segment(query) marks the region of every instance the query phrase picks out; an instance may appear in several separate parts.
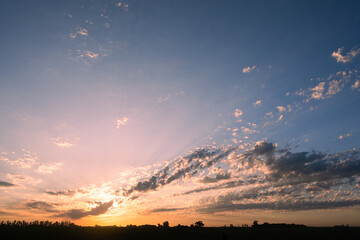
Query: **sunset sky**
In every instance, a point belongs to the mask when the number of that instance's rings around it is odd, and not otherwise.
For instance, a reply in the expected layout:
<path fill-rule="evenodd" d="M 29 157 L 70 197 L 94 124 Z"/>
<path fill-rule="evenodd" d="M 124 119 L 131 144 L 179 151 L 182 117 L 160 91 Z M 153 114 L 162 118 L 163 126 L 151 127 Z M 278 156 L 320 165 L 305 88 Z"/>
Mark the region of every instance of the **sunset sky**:
<path fill-rule="evenodd" d="M 206 226 L 240 225 L 257 221 L 297 223 L 318 226 L 346 224 L 360 227 L 360 1 L 298 1 L 112 0 L 48 0 L 20 1 L 2 0 L 0 7 L 0 220 L 69 220 L 81 225 L 102 225 L 155 224 L 169 221 L 170 225 L 189 224 L 202 220 Z"/>

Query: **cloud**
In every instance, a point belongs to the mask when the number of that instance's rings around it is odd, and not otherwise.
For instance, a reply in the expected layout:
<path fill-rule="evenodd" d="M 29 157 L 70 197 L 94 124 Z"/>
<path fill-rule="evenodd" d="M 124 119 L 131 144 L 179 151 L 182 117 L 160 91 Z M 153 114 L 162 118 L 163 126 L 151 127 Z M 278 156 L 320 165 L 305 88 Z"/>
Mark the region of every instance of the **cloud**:
<path fill-rule="evenodd" d="M 244 127 L 241 127 L 242 132 L 246 134 L 252 134 L 256 132 L 257 132 L 257 130 L 248 128 L 243 126 Z"/>
<path fill-rule="evenodd" d="M 85 51 L 84 54 L 84 56 L 86 56 L 92 59 L 94 59 L 98 57 L 99 55 L 99 53 L 95 53 L 90 51 Z"/>
<path fill-rule="evenodd" d="M 168 96 L 163 97 L 159 97 L 157 100 L 158 103 L 161 103 L 166 102 L 170 100 L 170 94 L 166 95 Z"/>
<path fill-rule="evenodd" d="M 347 71 L 339 71 L 335 73 L 330 74 L 327 78 L 317 78 L 316 81 L 320 81 L 317 86 L 297 90 L 293 93 L 287 92 L 286 96 L 289 96 L 291 94 L 297 95 L 305 98 L 304 101 L 306 103 L 310 102 L 312 99 L 317 100 L 321 100 L 332 97 L 342 91 L 346 85 L 350 83 L 354 79 L 358 79 L 359 75 L 357 70 L 349 70 Z M 302 106 L 298 106 L 297 105 L 288 105 L 288 111 L 296 110 L 300 110 Z M 355 84 L 351 85 L 352 89 L 360 86 L 360 80 L 357 84 L 355 80 Z"/>
<path fill-rule="evenodd" d="M 262 103 L 262 101 L 260 100 L 256 100 L 258 101 L 253 102 L 253 106 L 256 107 L 260 107 Z"/>
<path fill-rule="evenodd" d="M 360 86 L 360 82 L 358 79 L 352 86 L 351 84 L 351 88 L 354 89 L 359 88 Z"/>
<path fill-rule="evenodd" d="M 53 204 L 42 201 L 32 201 L 27 203 L 24 205 L 30 208 L 39 210 L 49 212 L 58 212 L 55 209 Z"/>
<path fill-rule="evenodd" d="M 215 177 L 211 177 L 207 176 L 202 179 L 201 182 L 204 183 L 214 183 L 222 180 L 226 180 L 231 178 L 231 174 L 229 173 L 217 173 Z"/>
<path fill-rule="evenodd" d="M 267 127 L 268 126 L 272 124 L 270 123 L 272 122 L 268 121 L 264 123 L 263 127 Z"/>
<path fill-rule="evenodd" d="M 76 194 L 76 191 L 71 190 L 57 191 L 48 190 L 46 191 L 45 192 L 45 193 L 53 196 L 72 196 Z"/>
<path fill-rule="evenodd" d="M 340 63 L 347 63 L 351 61 L 353 59 L 359 54 L 360 54 L 360 48 L 356 49 L 357 48 L 354 48 L 349 52 L 345 55 L 342 55 L 341 53 L 343 50 L 343 48 L 338 48 L 338 50 L 336 52 L 334 51 L 331 56 L 336 59 L 337 62 Z"/>
<path fill-rule="evenodd" d="M 36 171 L 39 173 L 46 174 L 51 174 L 55 171 L 59 169 L 62 165 L 62 163 L 52 163 L 54 164 L 43 165 L 39 166 Z"/>
<path fill-rule="evenodd" d="M 177 180 L 182 179 L 186 177 L 191 177 L 198 173 L 199 170 L 203 170 L 208 168 L 212 166 L 216 163 L 226 158 L 231 152 L 235 151 L 236 148 L 222 149 L 218 149 L 202 148 L 195 151 L 184 157 L 181 157 L 163 167 L 162 169 L 158 170 L 154 173 L 148 178 L 142 181 L 137 182 L 136 184 L 126 191 L 127 195 L 128 195 L 136 191 L 139 192 L 144 192 L 157 190 L 160 186 L 164 186 L 169 184 Z"/>
<path fill-rule="evenodd" d="M 281 114 L 276 122 L 277 122 L 277 123 L 283 120 L 284 116 L 282 115 Z"/>
<path fill-rule="evenodd" d="M 273 118 L 273 113 L 271 112 L 269 112 L 265 114 L 265 118 Z"/>
<path fill-rule="evenodd" d="M 6 153 L 1 153 L 0 157 L 0 161 L 3 161 L 10 165 L 19 167 L 24 169 L 28 169 L 32 167 L 34 165 L 38 164 L 37 158 L 36 154 L 33 153 L 27 150 L 23 149 L 22 152 L 22 154 L 16 154 L 15 152 L 10 154 Z"/>
<path fill-rule="evenodd" d="M 81 209 L 72 209 L 60 214 L 56 215 L 56 217 L 68 217 L 72 219 L 79 219 L 88 216 L 95 216 L 105 214 L 108 210 L 113 204 L 113 201 L 108 201 L 110 202 L 100 203 L 99 203 L 97 207 L 95 207 L 88 211 Z"/>
<path fill-rule="evenodd" d="M 243 114 L 242 110 L 238 109 L 235 109 L 234 114 L 235 117 L 238 118 L 243 115 Z"/>
<path fill-rule="evenodd" d="M 64 139 L 60 137 L 56 137 L 58 138 L 51 138 L 51 139 L 55 145 L 61 148 L 70 148 L 74 146 L 74 143 L 73 142 L 68 140 L 69 139 Z"/>
<path fill-rule="evenodd" d="M 237 118 L 237 122 L 241 122 L 242 121 L 241 116 L 243 115 L 243 111 L 239 109 L 235 109 L 233 115 L 234 113 L 235 118 Z"/>
<path fill-rule="evenodd" d="M 360 204 L 360 200 L 348 200 L 336 201 L 332 200 L 326 201 L 311 201 L 307 200 L 293 201 L 269 202 L 251 203 L 234 203 L 238 199 L 234 198 L 232 203 L 231 201 L 221 202 L 221 201 L 210 204 L 204 207 L 201 207 L 196 211 L 204 213 L 212 213 L 228 211 L 241 210 L 286 210 L 297 211 L 304 210 L 327 209 L 343 207 L 355 206 Z"/>
<path fill-rule="evenodd" d="M 76 49 L 76 55 L 77 53 L 76 59 L 84 59 L 86 56 L 89 60 L 90 57 L 90 59 L 94 59 L 98 58 L 100 54 L 98 53 L 97 53 L 90 51 L 86 51 L 78 49 L 77 51 Z"/>
<path fill-rule="evenodd" d="M 25 184 L 36 184 L 42 181 L 40 180 L 42 179 L 37 179 L 26 175 L 22 175 L 6 174 L 6 177 L 11 180 L 14 184 L 20 185 Z"/>
<path fill-rule="evenodd" d="M 0 187 L 4 187 L 8 188 L 9 187 L 14 187 L 17 185 L 8 182 L 2 181 L 0 181 Z"/>
<path fill-rule="evenodd" d="M 151 213 L 155 213 L 168 212 L 181 211 L 187 209 L 185 208 L 157 208 L 150 210 Z"/>
<path fill-rule="evenodd" d="M 311 89 L 312 93 L 311 95 L 311 99 L 315 99 L 317 100 L 325 98 L 323 96 L 324 89 L 325 83 L 326 82 L 320 82 L 316 87 L 312 88 Z"/>
<path fill-rule="evenodd" d="M 279 113 L 286 112 L 287 109 L 285 107 L 281 106 L 277 106 L 277 111 L 278 109 Z"/>
<path fill-rule="evenodd" d="M 118 119 L 117 121 L 116 128 L 120 128 L 121 126 L 126 124 L 128 122 L 129 118 L 125 117 L 121 118 L 123 119 Z"/>
<path fill-rule="evenodd" d="M 329 87 L 327 92 L 326 95 L 334 95 L 340 92 L 344 86 L 344 84 L 340 83 L 342 82 L 335 80 L 333 80 L 329 82 Z"/>
<path fill-rule="evenodd" d="M 346 137 L 352 136 L 350 135 L 352 134 L 348 133 L 344 135 L 340 135 L 338 138 L 339 141 L 345 138 Z"/>
<path fill-rule="evenodd" d="M 250 66 L 246 67 L 243 68 L 242 72 L 244 73 L 248 73 L 255 69 L 257 67 L 255 65 L 251 67 Z"/>
<path fill-rule="evenodd" d="M 77 26 L 76 31 L 75 33 L 70 33 L 69 36 L 72 40 L 73 39 L 77 38 L 77 36 L 81 36 L 86 37 L 88 36 L 88 30 L 84 28 L 78 27 Z"/>

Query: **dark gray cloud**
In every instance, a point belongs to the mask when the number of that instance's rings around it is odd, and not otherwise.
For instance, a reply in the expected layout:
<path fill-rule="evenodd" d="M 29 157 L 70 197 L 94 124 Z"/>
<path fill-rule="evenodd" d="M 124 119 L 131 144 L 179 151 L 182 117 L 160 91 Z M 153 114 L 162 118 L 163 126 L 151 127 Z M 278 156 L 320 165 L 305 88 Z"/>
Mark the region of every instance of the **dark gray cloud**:
<path fill-rule="evenodd" d="M 232 203 L 227 201 L 225 202 L 218 202 L 204 206 L 205 207 L 201 207 L 196 211 L 203 213 L 211 213 L 228 211 L 241 210 L 288 210 L 292 211 L 307 210 L 324 209 L 328 209 L 344 207 L 349 207 L 353 206 L 360 205 L 360 200 L 351 200 L 329 201 L 318 201 L 302 200 L 297 201 L 284 201 L 272 202 L 250 203 Z"/>
<path fill-rule="evenodd" d="M 273 181 L 297 179 L 300 182 L 309 182 L 320 181 L 343 178 L 349 178 L 360 175 L 360 155 L 358 151 L 354 151 L 331 154 L 327 154 L 319 152 L 304 152 L 294 153 L 288 151 L 276 157 L 270 157 L 266 159 L 266 164 L 272 172 L 267 177 L 269 181 Z"/>
<path fill-rule="evenodd" d="M 8 182 L 2 181 L 0 181 L 0 187 L 13 187 L 17 185 Z"/>
<path fill-rule="evenodd" d="M 149 212 L 153 213 L 166 212 L 171 212 L 184 210 L 187 208 L 156 208 L 154 209 L 153 209 Z"/>
<path fill-rule="evenodd" d="M 24 205 L 30 208 L 39 210 L 49 212 L 56 212 L 56 211 L 53 204 L 52 203 L 48 203 L 43 201 L 32 201 L 27 203 Z"/>
<path fill-rule="evenodd" d="M 209 176 L 204 177 L 201 181 L 203 183 L 213 183 L 223 180 L 229 179 L 231 178 L 231 174 L 229 173 L 219 173 L 218 175 L 217 173 L 215 177 L 207 177 Z"/>
<path fill-rule="evenodd" d="M 57 196 L 62 196 L 60 195 L 69 196 L 73 196 L 76 192 L 77 191 L 69 190 L 59 191 L 55 191 L 47 190 L 49 191 L 45 191 L 45 193 L 50 195 Z"/>
<path fill-rule="evenodd" d="M 82 209 L 72 209 L 60 214 L 56 215 L 56 217 L 64 217 L 74 219 L 79 219 L 88 216 L 94 216 L 103 214 L 107 212 L 109 208 L 113 205 L 113 201 L 109 201 L 111 202 L 99 203 L 99 205 L 97 207 L 93 208 L 89 211 L 86 211 Z"/>
<path fill-rule="evenodd" d="M 284 149 L 277 149 L 275 144 L 264 142 L 256 144 L 253 149 L 238 155 L 236 161 L 243 162 L 247 162 L 245 171 L 260 166 L 264 166 L 269 170 L 261 177 L 251 176 L 240 179 L 229 181 L 223 183 L 194 189 L 178 195 L 183 195 L 219 189 L 234 188 L 240 186 L 247 186 L 247 189 L 237 192 L 228 193 L 211 199 L 206 198 L 206 204 L 198 210 L 210 213 L 220 211 L 228 211 L 240 209 L 300 210 L 334 208 L 359 205 L 360 200 L 358 189 L 360 177 L 360 152 L 355 150 L 331 154 L 320 152 L 291 152 L 290 148 Z M 336 193 L 337 199 L 329 201 Z M 325 197 L 324 193 L 330 194 L 329 198 Z"/>
<path fill-rule="evenodd" d="M 216 185 L 208 187 L 203 187 L 194 189 L 177 195 L 186 195 L 194 193 L 196 193 L 213 190 L 221 189 L 232 188 L 240 186 L 242 186 L 246 183 L 242 180 L 238 180 L 236 181 L 232 181 L 221 184 Z"/>
<path fill-rule="evenodd" d="M 159 170 L 146 180 L 140 181 L 128 190 L 126 191 L 128 195 L 135 191 L 140 192 L 145 192 L 158 189 L 158 187 L 172 183 L 172 182 L 186 177 L 190 177 L 196 174 L 199 169 L 205 169 L 210 167 L 221 160 L 225 158 L 232 152 L 237 148 L 232 148 L 230 149 L 200 149 L 195 151 L 187 156 L 178 159 Z"/>

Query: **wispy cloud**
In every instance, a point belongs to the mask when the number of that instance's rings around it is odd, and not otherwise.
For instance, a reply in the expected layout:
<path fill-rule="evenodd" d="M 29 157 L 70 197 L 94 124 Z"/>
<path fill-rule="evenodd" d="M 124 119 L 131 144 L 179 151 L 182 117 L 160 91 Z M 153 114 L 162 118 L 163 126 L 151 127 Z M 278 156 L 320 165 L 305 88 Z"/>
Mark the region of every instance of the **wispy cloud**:
<path fill-rule="evenodd" d="M 48 164 L 39 166 L 36 171 L 39 173 L 46 174 L 51 174 L 55 171 L 59 169 L 62 165 L 62 163 L 51 163 L 53 164 Z"/>
<path fill-rule="evenodd" d="M 166 95 L 168 96 L 163 97 L 159 97 L 157 100 L 158 103 L 161 103 L 166 102 L 170 100 L 170 94 Z"/>
<path fill-rule="evenodd" d="M 340 63 L 347 63 L 351 61 L 353 59 L 358 55 L 360 54 L 360 48 L 354 48 L 345 55 L 342 55 L 341 53 L 343 50 L 343 48 L 338 48 L 338 50 L 336 52 L 334 51 L 331 56 L 336 59 L 337 62 Z"/>
<path fill-rule="evenodd" d="M 249 67 L 251 66 L 245 67 L 243 68 L 242 72 L 245 73 L 249 73 L 257 67 L 255 65 L 253 66 Z"/>
<path fill-rule="evenodd" d="M 221 149 L 206 148 L 202 148 L 195 151 L 184 157 L 181 157 L 163 167 L 163 168 L 157 171 L 148 178 L 142 181 L 137 182 L 137 183 L 125 192 L 128 194 L 130 194 L 136 191 L 139 192 L 144 192 L 157 190 L 160 186 L 164 186 L 169 184 L 177 180 L 182 179 L 186 177 L 190 177 L 198 173 L 199 170 L 203 170 L 209 168 L 218 162 L 226 158 L 232 152 L 237 148 Z"/>
<path fill-rule="evenodd" d="M 70 140 L 59 137 L 55 138 L 53 138 L 51 139 L 53 143 L 57 146 L 61 148 L 70 148 L 74 146 L 74 141 L 70 141 Z"/>
<path fill-rule="evenodd" d="M 129 120 L 129 118 L 125 117 L 122 118 L 117 120 L 116 124 L 116 128 L 119 128 L 123 125 L 127 124 L 127 123 Z"/>
<path fill-rule="evenodd" d="M 32 185 L 37 184 L 42 181 L 40 180 L 42 179 L 38 179 L 27 175 L 11 174 L 7 173 L 6 176 L 11 182 L 17 185 L 21 185 L 28 184 Z"/>
<path fill-rule="evenodd" d="M 46 194 L 54 196 L 72 196 L 76 194 L 78 192 L 76 191 L 71 190 L 57 191 L 52 190 L 48 190 L 44 192 L 46 193 Z"/>

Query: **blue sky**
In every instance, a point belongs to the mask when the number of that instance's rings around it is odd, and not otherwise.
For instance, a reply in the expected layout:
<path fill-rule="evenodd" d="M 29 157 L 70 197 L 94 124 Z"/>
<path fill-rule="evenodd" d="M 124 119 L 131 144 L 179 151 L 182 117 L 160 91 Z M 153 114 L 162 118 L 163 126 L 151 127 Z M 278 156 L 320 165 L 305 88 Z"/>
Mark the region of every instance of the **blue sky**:
<path fill-rule="evenodd" d="M 1 55 L 0 60 L 0 193 L 0 211 L 6 213 L 3 219 L 69 218 L 81 224 L 124 224 L 124 214 L 131 223 L 154 223 L 163 219 L 163 212 L 172 222 L 188 224 L 195 218 L 206 219 L 211 225 L 220 225 L 229 219 L 234 223 L 243 223 L 258 219 L 323 225 L 349 223 L 358 225 L 359 175 L 360 69 L 359 16 L 360 4 L 355 1 L 131 1 L 1 1 L 0 6 Z M 282 161 L 286 154 L 288 163 L 295 163 L 300 157 L 304 169 L 323 161 L 324 166 L 316 171 L 297 173 L 297 183 L 291 178 L 272 180 L 275 173 L 294 174 L 283 170 Z M 198 164 L 187 169 L 184 160 L 200 149 L 217 149 L 215 154 L 196 155 Z M 213 207 L 225 196 L 232 196 L 231 205 L 243 214 L 241 219 L 222 207 Z M 274 201 L 311 201 L 312 206 L 291 204 L 287 209 L 275 208 Z M 283 200 L 279 189 L 286 186 L 300 190 L 301 199 L 292 193 Z M 194 194 L 175 195 L 176 191 L 190 192 L 210 183 L 213 189 Z M 223 187 L 233 181 L 249 181 L 256 175 L 258 179 L 245 186 Z M 316 221 L 306 217 L 309 209 L 320 212 Z M 309 198 L 310 187 L 328 185 Z M 222 161 L 201 167 L 218 153 Z M 255 198 L 239 198 L 245 191 L 258 193 Z M 106 208 L 102 214 L 92 214 L 91 209 Z M 173 177 L 158 175 L 168 168 Z M 337 172 L 333 168 L 344 163 L 349 164 Z M 163 204 L 162 196 L 171 197 L 169 204 Z M 269 204 L 264 209 L 254 208 L 255 204 Z M 259 154 L 257 149 L 274 146 Z M 272 211 L 274 217 L 270 220 L 266 211 Z M 206 202 L 207 209 L 195 207 Z M 276 194 L 263 196 L 263 190 Z M 332 200 L 330 194 L 343 196 Z M 305 181 L 307 174 L 315 180 Z M 321 201 L 315 209 L 314 200 Z M 314 152 L 318 154 L 315 160 L 311 157 Z M 195 215 L 187 214 L 191 208 Z M 156 178 L 156 185 L 149 184 Z M 143 188 L 147 184 L 153 187 Z"/>

